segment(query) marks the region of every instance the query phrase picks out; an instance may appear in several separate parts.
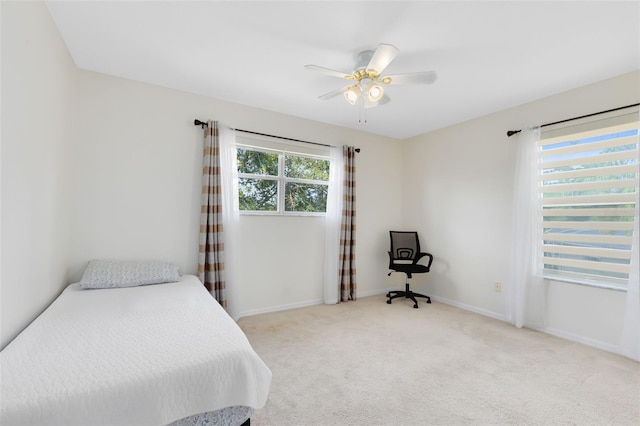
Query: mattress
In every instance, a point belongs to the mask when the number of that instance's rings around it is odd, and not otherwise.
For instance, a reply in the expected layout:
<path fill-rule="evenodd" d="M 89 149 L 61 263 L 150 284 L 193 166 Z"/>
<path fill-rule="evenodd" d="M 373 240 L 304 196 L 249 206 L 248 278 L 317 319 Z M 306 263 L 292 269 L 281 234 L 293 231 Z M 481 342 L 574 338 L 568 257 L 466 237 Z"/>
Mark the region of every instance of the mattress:
<path fill-rule="evenodd" d="M 201 413 L 211 412 L 228 407 L 242 406 L 258 409 L 265 405 L 270 385 L 271 372 L 255 352 L 243 332 L 194 276 L 183 276 L 179 282 L 127 288 L 84 290 L 73 283 L 30 325 L 0 353 L 0 425 L 32 424 L 63 425 L 164 425 Z"/>

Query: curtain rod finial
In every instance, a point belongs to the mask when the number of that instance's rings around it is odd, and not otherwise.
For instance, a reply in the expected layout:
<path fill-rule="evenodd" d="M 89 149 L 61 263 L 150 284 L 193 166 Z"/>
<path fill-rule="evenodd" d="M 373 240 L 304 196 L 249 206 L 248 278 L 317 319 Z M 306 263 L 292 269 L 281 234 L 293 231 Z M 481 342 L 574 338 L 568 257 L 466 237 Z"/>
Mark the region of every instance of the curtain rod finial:
<path fill-rule="evenodd" d="M 507 132 L 507 137 L 510 137 L 516 134 L 521 132 L 521 130 L 510 130 L 508 131 Z"/>
<path fill-rule="evenodd" d="M 194 125 L 199 126 L 203 129 L 207 127 L 208 127 L 208 125 L 207 123 L 197 119 L 194 119 Z"/>

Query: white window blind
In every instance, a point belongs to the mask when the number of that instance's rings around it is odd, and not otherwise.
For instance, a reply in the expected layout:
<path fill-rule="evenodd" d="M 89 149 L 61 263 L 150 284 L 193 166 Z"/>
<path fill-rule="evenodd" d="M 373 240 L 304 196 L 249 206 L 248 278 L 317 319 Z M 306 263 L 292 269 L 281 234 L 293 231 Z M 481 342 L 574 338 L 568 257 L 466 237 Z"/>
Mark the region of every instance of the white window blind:
<path fill-rule="evenodd" d="M 628 283 L 632 244 L 638 244 L 633 238 L 634 214 L 639 175 L 638 118 L 637 113 L 631 122 L 613 125 L 609 122 L 604 122 L 604 127 L 586 130 L 558 136 L 542 138 L 540 142 L 540 192 L 542 204 L 542 223 L 543 259 L 545 277 L 550 278 L 625 289 Z"/>

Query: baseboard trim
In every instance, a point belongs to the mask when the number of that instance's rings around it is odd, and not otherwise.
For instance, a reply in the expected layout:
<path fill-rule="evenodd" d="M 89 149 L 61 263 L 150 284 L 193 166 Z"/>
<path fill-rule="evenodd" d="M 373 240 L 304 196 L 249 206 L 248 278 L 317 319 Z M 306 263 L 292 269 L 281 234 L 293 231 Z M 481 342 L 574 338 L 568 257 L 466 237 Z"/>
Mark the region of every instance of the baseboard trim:
<path fill-rule="evenodd" d="M 468 311 L 476 313 L 502 321 L 507 323 L 507 318 L 502 314 L 501 314 L 484 309 L 465 304 L 455 301 L 437 296 L 430 296 L 432 300 L 442 303 L 462 309 Z"/>
<path fill-rule="evenodd" d="M 238 314 L 238 319 L 243 317 L 275 312 L 305 307 L 317 305 L 325 303 L 323 299 L 314 300 L 289 304 L 273 306 L 269 307 L 252 310 L 244 311 Z"/>
<path fill-rule="evenodd" d="M 567 340 L 582 344 L 616 354 L 620 354 L 619 348 L 615 345 L 577 335 L 562 330 L 549 327 L 540 328 L 527 326 L 527 328 Z M 437 296 L 430 296 L 433 300 L 476 313 L 496 319 L 504 322 L 508 322 L 507 318 L 503 315 L 483 309 L 464 304 Z"/>
<path fill-rule="evenodd" d="M 362 292 L 358 291 L 357 296 L 359 298 L 372 296 L 389 293 L 390 289 L 378 289 L 376 290 L 372 290 L 364 292 Z"/>
<path fill-rule="evenodd" d="M 617 354 L 621 354 L 618 346 L 593 339 L 588 338 L 570 333 L 562 330 L 546 327 L 542 329 L 537 329 L 537 331 L 543 332 L 560 338 L 589 346 L 609 352 Z"/>
<path fill-rule="evenodd" d="M 527 326 L 527 328 L 567 340 L 582 344 L 616 354 L 620 354 L 619 348 L 615 345 L 577 335 L 562 330 L 549 327 L 540 328 Z M 508 322 L 507 318 L 503 315 L 493 312 L 464 304 L 436 296 L 430 296 L 433 300 L 476 313 L 496 319 L 501 321 Z"/>
<path fill-rule="evenodd" d="M 245 311 L 238 314 L 236 320 L 243 317 L 261 314 L 265 313 L 269 313 L 305 307 L 324 304 L 324 299 L 318 299 L 314 300 L 275 306 Z M 356 292 L 358 298 L 378 295 L 387 293 L 390 289 L 377 289 L 379 290 L 361 291 Z"/>

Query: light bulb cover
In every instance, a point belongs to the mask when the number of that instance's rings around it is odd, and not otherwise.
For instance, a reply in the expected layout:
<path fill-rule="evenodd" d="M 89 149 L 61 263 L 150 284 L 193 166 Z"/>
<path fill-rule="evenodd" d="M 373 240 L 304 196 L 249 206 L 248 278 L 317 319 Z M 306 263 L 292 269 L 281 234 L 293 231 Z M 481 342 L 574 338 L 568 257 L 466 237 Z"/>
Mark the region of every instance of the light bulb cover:
<path fill-rule="evenodd" d="M 372 102 L 376 102 L 380 100 L 384 94 L 384 89 L 380 86 L 376 84 L 374 83 L 376 82 L 371 82 L 368 86 L 366 91 L 367 95 L 367 98 Z"/>
<path fill-rule="evenodd" d="M 358 100 L 360 96 L 362 91 L 358 85 L 355 85 L 351 86 L 346 90 L 344 94 L 346 99 L 351 105 L 355 105 L 355 104 Z"/>

